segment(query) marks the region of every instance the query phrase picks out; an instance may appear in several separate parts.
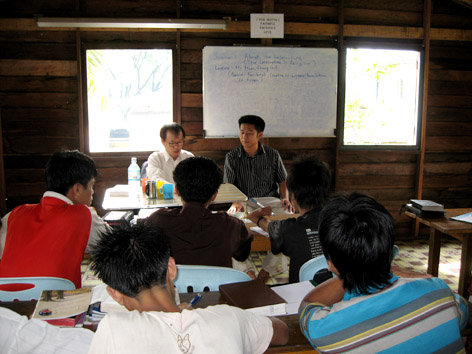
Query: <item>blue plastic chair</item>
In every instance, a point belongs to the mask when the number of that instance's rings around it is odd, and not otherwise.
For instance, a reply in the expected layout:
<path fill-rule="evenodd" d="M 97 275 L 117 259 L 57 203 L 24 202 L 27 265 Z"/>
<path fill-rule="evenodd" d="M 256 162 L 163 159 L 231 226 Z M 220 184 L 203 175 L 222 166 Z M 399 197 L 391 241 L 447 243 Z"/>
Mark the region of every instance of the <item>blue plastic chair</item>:
<path fill-rule="evenodd" d="M 0 301 L 12 301 L 16 300 L 23 301 L 33 300 L 38 300 L 43 290 L 72 290 L 76 288 L 73 282 L 67 279 L 54 277 L 16 277 L 14 278 L 0 278 Z M 34 286 L 24 290 L 9 290 L 8 287 L 14 288 L 16 284 L 30 284 Z"/>
<path fill-rule="evenodd" d="M 180 293 L 210 291 L 218 291 L 221 284 L 234 283 L 239 282 L 250 281 L 251 279 L 246 273 L 232 268 L 212 266 L 188 265 L 177 265 L 178 271 L 177 279 L 175 279 L 174 284 Z"/>
<path fill-rule="evenodd" d="M 303 264 L 300 269 L 299 274 L 299 281 L 313 280 L 314 275 L 320 270 L 324 268 L 328 268 L 328 264 L 324 255 L 321 255 L 310 260 Z M 399 254 L 399 247 L 394 244 L 393 257 L 394 258 Z M 334 274 L 333 272 L 333 276 L 337 276 Z"/>
<path fill-rule="evenodd" d="M 313 280 L 314 275 L 320 270 L 324 268 L 328 268 L 328 265 L 326 259 L 324 255 L 320 255 L 322 256 L 319 256 L 309 260 L 303 264 L 300 268 L 299 273 L 299 280 L 300 282 L 308 280 Z"/>

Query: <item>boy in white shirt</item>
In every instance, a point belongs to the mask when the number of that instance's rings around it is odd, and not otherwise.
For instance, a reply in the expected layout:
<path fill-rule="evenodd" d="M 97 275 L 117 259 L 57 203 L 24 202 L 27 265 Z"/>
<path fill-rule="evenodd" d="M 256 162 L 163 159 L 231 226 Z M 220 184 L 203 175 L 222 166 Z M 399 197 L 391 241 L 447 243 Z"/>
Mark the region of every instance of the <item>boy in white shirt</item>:
<path fill-rule="evenodd" d="M 101 238 L 92 252 L 92 268 L 100 278 L 108 285 L 107 290 L 112 298 L 127 308 L 131 312 L 122 312 L 110 313 L 102 320 L 94 337 L 89 353 L 153 353 L 157 351 L 165 353 L 263 353 L 270 344 L 285 344 L 288 339 L 288 330 L 285 323 L 275 318 L 268 318 L 226 305 L 209 306 L 203 309 L 183 309 L 186 304 L 177 305 L 174 300 L 174 281 L 177 275 L 177 268 L 174 260 L 170 255 L 170 249 L 165 236 L 160 229 L 141 223 L 136 225 L 113 230 Z"/>

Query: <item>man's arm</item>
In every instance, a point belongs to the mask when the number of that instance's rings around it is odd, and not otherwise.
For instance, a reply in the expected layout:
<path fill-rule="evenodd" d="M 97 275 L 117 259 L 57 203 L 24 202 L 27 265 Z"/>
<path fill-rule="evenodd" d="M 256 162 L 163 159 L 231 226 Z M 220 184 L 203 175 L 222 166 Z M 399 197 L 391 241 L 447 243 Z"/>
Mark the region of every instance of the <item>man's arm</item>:
<path fill-rule="evenodd" d="M 90 246 L 94 245 L 97 241 L 102 233 L 106 232 L 111 230 L 111 227 L 98 215 L 94 207 L 89 207 L 91 214 L 91 224 L 89 237 L 85 251 L 87 254 L 90 250 Z"/>
<path fill-rule="evenodd" d="M 331 306 L 336 303 L 341 301 L 345 293 L 342 280 L 337 277 L 335 277 L 326 281 L 319 285 L 308 293 L 304 298 L 301 303 L 299 308 L 299 312 L 307 305 L 311 303 L 318 303 L 322 304 L 326 306 Z"/>
<path fill-rule="evenodd" d="M 284 322 L 277 318 L 273 317 L 269 317 L 269 318 L 272 322 L 273 330 L 273 335 L 270 344 L 273 345 L 285 345 L 288 341 L 288 328 L 285 322 Z"/>
<path fill-rule="evenodd" d="M 265 231 L 268 232 L 268 225 L 270 221 L 266 218 L 262 216 L 270 216 L 273 209 L 269 206 L 266 207 L 255 210 L 247 215 L 248 219 L 252 221 L 253 223 L 257 224 L 258 220 L 259 220 L 259 222 L 258 226 Z"/>
<path fill-rule="evenodd" d="M 284 207 L 284 211 L 288 209 L 288 211 L 294 214 L 295 210 L 290 201 L 289 194 L 288 190 L 286 186 L 286 182 L 285 180 L 279 183 L 279 190 L 281 201 L 281 206 Z"/>

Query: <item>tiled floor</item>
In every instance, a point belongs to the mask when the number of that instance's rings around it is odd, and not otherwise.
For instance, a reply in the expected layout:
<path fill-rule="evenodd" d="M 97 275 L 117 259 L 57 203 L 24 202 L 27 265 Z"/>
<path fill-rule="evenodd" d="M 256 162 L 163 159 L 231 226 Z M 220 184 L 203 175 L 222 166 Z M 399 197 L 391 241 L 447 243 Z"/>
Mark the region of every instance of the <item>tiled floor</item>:
<path fill-rule="evenodd" d="M 451 288 L 452 290 L 457 292 L 458 288 L 458 278 L 460 266 L 461 246 L 459 241 L 445 236 L 442 240 L 441 254 L 439 272 L 439 278 L 443 279 Z M 413 241 L 397 241 L 396 244 L 400 249 L 398 256 L 394 259 L 394 263 L 399 266 L 406 269 L 425 273 L 427 268 L 428 252 L 428 242 L 423 240 L 417 240 Z M 82 264 L 83 279 L 82 280 L 83 286 L 92 286 L 100 283 L 88 268 L 90 260 L 86 258 Z M 281 263 L 278 272 L 272 274 L 268 282 L 269 285 L 279 284 L 288 282 L 288 269 L 284 271 Z M 261 269 L 261 265 L 266 253 L 264 252 L 255 252 L 250 254 L 250 260 L 258 271 Z"/>

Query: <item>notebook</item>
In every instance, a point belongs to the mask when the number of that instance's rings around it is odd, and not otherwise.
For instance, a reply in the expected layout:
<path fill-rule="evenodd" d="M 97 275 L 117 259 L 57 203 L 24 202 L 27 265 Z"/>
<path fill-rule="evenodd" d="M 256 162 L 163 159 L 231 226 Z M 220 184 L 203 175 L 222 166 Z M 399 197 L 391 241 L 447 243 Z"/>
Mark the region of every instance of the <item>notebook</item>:
<path fill-rule="evenodd" d="M 287 303 L 283 298 L 277 294 L 269 287 L 261 281 L 256 279 L 251 281 L 235 283 L 225 284 L 219 286 L 219 290 L 222 296 L 225 298 L 229 305 L 235 306 L 259 314 L 269 316 L 275 316 L 288 314 L 286 309 Z"/>

